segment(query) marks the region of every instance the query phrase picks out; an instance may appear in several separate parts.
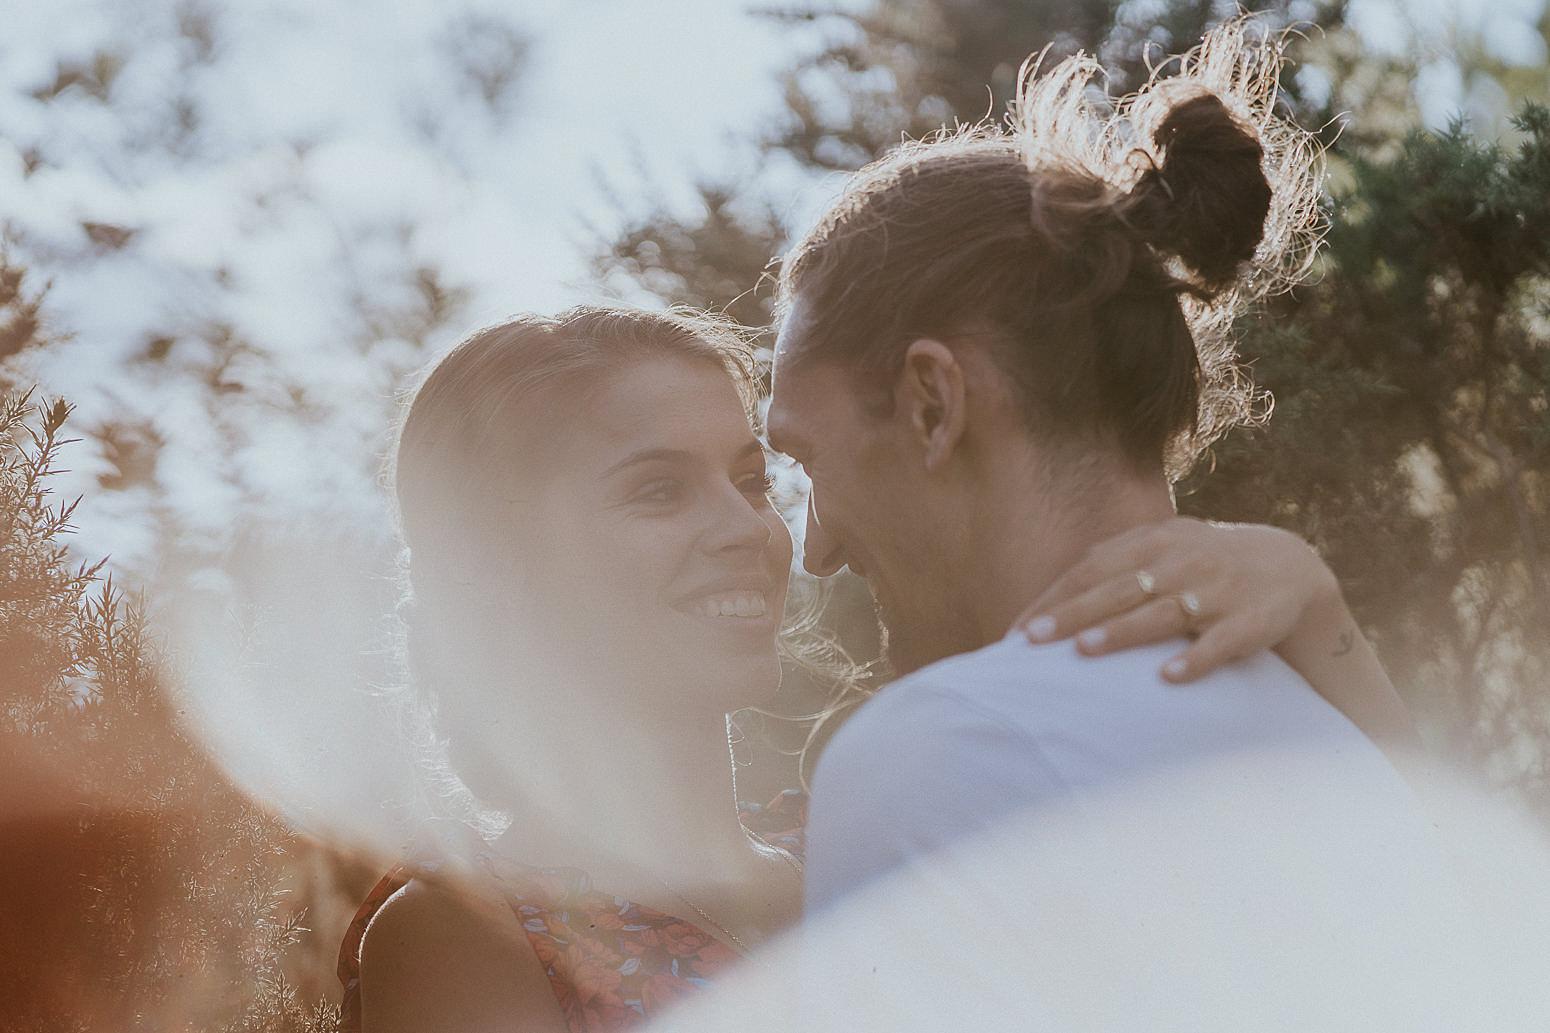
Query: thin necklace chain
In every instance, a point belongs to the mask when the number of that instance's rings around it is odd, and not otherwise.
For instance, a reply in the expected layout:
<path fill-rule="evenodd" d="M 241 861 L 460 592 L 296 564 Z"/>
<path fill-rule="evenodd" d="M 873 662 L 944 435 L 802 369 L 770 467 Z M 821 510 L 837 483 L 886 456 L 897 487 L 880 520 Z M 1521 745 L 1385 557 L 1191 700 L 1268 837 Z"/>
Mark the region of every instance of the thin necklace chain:
<path fill-rule="evenodd" d="M 743 940 L 711 916 L 708 912 L 676 890 L 662 878 L 652 875 L 669 894 L 679 900 L 733 943 L 745 957 L 751 952 Z M 743 831 L 752 840 L 781 858 L 801 877 L 804 865 L 789 852 L 770 843 L 761 835 L 745 827 Z M 727 738 L 728 756 L 732 766 L 733 786 L 733 798 L 736 799 L 736 771 L 738 766 L 729 721 L 727 725 Z"/>
<path fill-rule="evenodd" d="M 690 908 L 703 919 L 732 942 L 745 957 L 752 952 L 740 938 L 711 916 L 708 912 L 680 893 L 663 879 L 656 877 L 658 881 L 668 893 Z"/>
<path fill-rule="evenodd" d="M 676 890 L 664 879 L 659 876 L 652 875 L 667 892 L 688 907 L 733 943 L 745 957 L 752 952 L 745 942 L 724 925 L 711 916 L 707 911 Z M 789 852 L 768 842 L 765 838 L 750 830 L 745 829 L 746 834 L 756 842 L 781 858 L 801 877 L 804 865 Z"/>
<path fill-rule="evenodd" d="M 745 827 L 744 831 L 749 838 L 772 853 L 778 856 L 788 864 L 800 876 L 804 870 L 803 862 L 795 857 L 790 851 L 772 844 L 763 836 Z"/>

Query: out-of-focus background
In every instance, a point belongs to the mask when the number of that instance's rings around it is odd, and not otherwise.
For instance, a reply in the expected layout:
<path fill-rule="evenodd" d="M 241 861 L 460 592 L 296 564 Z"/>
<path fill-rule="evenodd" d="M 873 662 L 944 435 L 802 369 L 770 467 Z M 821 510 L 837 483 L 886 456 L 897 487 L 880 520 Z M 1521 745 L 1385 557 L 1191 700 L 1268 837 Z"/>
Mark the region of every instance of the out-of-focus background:
<path fill-rule="evenodd" d="M 0 418 L 0 690 L 12 760 L 34 780 L 0 792 L 1 818 L 54 807 L 4 850 L 42 879 L 34 901 L 79 894 L 78 927 L 31 910 L 0 936 L 59 944 L 56 975 L 92 968 L 108 1002 L 115 986 L 160 994 L 191 1028 L 327 1028 L 338 936 L 391 846 L 391 801 L 413 793 L 411 768 L 381 762 L 399 736 L 394 633 L 397 552 L 381 472 L 405 375 L 471 328 L 510 312 L 602 299 L 721 308 L 752 327 L 770 321 L 769 264 L 850 171 L 906 135 L 1002 112 L 1028 53 L 1096 52 L 1120 93 L 1237 7 L 1208 0 L 903 0 L 752 6 L 733 0 L 393 0 L 340 5 L 258 0 L 10 0 L 0 33 L 0 385 L 12 400 Z M 1550 112 L 1550 17 L 1542 0 L 1298 0 L 1255 4 L 1268 28 L 1298 25 L 1284 103 L 1330 147 L 1330 231 L 1315 281 L 1244 322 L 1240 347 L 1277 406 L 1267 427 L 1231 436 L 1184 488 L 1182 507 L 1201 516 L 1274 522 L 1308 535 L 1334 568 L 1433 748 L 1550 818 Z M 794 781 L 790 731 L 751 721 L 743 785 L 753 799 Z M 841 582 L 827 624 L 856 654 L 875 648 L 864 594 Z M 315 838 L 330 827 L 375 850 L 322 849 Z M 63 889 L 48 873 L 83 873 Z"/>

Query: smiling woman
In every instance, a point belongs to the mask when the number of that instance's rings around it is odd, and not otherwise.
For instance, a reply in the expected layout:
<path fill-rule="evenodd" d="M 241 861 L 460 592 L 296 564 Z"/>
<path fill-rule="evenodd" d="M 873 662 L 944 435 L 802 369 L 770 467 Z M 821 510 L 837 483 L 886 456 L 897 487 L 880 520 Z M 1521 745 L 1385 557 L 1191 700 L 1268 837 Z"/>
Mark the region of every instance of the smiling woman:
<path fill-rule="evenodd" d="M 755 379 L 750 349 L 727 325 L 699 315 L 582 307 L 553 318 L 521 317 L 475 333 L 436 363 L 413 395 L 397 448 L 395 483 L 412 593 L 409 650 L 416 689 L 430 701 L 458 778 L 512 823 L 493 844 L 471 836 L 385 878 L 358 914 L 340 954 L 348 1026 L 370 1030 L 495 1028 L 612 1030 L 646 1019 L 795 918 L 799 892 L 801 797 L 787 794 L 768 808 L 737 807 L 728 752 L 728 712 L 765 701 L 780 684 L 778 645 L 792 554 L 791 536 L 768 498 L 770 483 L 754 423 Z"/>

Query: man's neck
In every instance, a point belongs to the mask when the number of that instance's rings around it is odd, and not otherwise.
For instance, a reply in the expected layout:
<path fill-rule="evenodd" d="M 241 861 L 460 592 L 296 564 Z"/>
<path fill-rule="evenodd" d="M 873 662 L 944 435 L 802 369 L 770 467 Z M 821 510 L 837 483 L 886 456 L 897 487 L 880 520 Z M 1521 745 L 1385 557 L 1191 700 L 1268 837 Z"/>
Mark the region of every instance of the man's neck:
<path fill-rule="evenodd" d="M 964 593 L 963 603 L 973 615 L 982 645 L 1003 638 L 1020 614 L 1093 546 L 1135 527 L 1167 519 L 1175 514 L 1170 486 L 1160 471 L 1154 475 L 1117 470 L 1096 480 L 1085 491 L 1062 496 L 1060 490 L 1024 485 L 980 502 L 974 523 L 974 549 L 964 569 L 973 591 Z"/>

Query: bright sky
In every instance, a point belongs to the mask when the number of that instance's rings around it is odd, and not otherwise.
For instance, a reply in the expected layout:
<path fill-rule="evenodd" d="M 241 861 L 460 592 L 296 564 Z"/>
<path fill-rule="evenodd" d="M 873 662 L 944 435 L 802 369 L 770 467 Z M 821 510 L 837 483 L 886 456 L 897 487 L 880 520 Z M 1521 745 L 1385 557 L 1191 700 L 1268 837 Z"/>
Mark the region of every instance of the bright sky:
<path fill-rule="evenodd" d="M 779 104 L 775 73 L 790 61 L 792 42 L 730 0 L 659 0 L 501 3 L 490 0 L 369 0 L 342 6 L 295 0 L 218 4 L 213 60 L 198 61 L 176 30 L 178 0 L 23 0 L 0 37 L 0 219 L 38 279 L 51 278 L 50 324 L 69 338 L 32 359 L 21 375 L 77 402 L 81 430 L 106 420 L 143 425 L 163 442 L 154 491 L 108 493 L 93 483 L 113 466 L 94 440 L 76 446 L 60 491 L 88 493 L 80 515 L 82 552 L 110 551 L 131 571 L 156 562 L 149 511 L 169 512 L 184 527 L 186 544 L 219 548 L 229 539 L 234 513 L 283 519 L 299 500 L 322 496 L 364 518 L 382 509 L 369 457 L 381 451 L 402 369 L 419 361 L 406 344 L 364 326 L 358 298 L 385 309 L 412 301 L 405 273 L 426 264 L 474 292 L 469 314 L 432 344 L 517 309 L 551 310 L 595 292 L 586 282 L 587 241 L 620 218 L 609 192 L 643 208 L 651 196 L 687 205 L 696 174 L 754 175 L 748 129 Z M 461 65 L 507 30 L 531 38 L 530 63 L 498 111 L 483 104 L 459 77 Z M 107 105 L 77 89 L 47 105 L 32 96 L 62 61 L 86 62 L 102 49 L 125 55 Z M 210 326 L 223 325 L 255 348 L 219 371 L 243 392 L 210 398 Z M 92 221 L 135 229 L 125 249 L 100 254 L 81 229 Z M 323 410 L 309 426 L 275 416 L 274 407 L 301 391 Z M 182 95 L 198 114 L 188 138 L 168 145 L 169 114 Z M 166 360 L 152 367 L 142 361 L 149 339 L 166 333 L 176 340 Z M 27 171 L 28 152 L 43 154 L 43 165 Z"/>
<path fill-rule="evenodd" d="M 551 308 L 586 290 L 575 257 L 577 239 L 587 223 L 612 224 L 617 212 L 598 187 L 603 183 L 627 202 L 634 193 L 690 204 L 689 183 L 696 173 L 748 173 L 752 159 L 746 138 L 779 104 L 775 75 L 791 60 L 791 46 L 766 22 L 741 13 L 742 4 L 725 0 L 649 0 L 627 3 L 593 0 L 526 12 L 532 24 L 540 26 L 532 78 L 522 98 L 511 158 L 512 179 L 496 207 L 505 209 L 480 237 L 481 254 L 469 271 L 490 278 L 492 307 Z"/>

